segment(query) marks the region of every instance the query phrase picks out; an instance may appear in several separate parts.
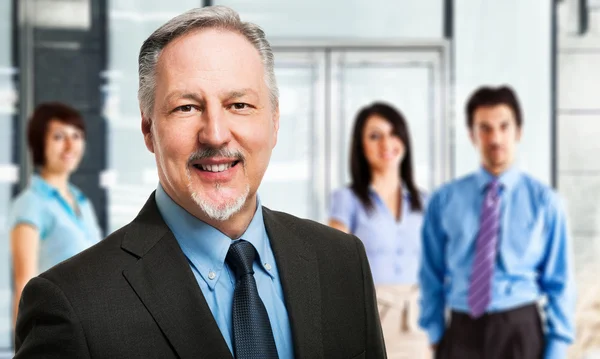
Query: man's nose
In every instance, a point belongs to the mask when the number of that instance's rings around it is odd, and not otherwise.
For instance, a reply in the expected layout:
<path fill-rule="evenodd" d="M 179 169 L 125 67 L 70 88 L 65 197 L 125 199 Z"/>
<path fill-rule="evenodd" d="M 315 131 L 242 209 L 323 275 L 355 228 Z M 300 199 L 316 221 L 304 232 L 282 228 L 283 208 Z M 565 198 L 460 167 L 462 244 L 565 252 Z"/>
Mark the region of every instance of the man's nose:
<path fill-rule="evenodd" d="M 207 108 L 202 115 L 202 124 L 198 136 L 199 142 L 203 145 L 210 147 L 217 148 L 221 147 L 226 144 L 231 140 L 231 132 L 229 126 L 226 110 L 219 106 L 213 106 L 211 107 L 207 106 Z"/>

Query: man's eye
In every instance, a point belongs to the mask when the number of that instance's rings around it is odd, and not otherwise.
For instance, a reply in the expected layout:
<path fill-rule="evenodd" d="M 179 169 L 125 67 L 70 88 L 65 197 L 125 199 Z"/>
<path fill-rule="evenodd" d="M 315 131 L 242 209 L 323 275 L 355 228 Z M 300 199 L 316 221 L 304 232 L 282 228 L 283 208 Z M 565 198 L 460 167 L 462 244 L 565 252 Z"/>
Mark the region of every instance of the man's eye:
<path fill-rule="evenodd" d="M 180 106 L 175 109 L 176 112 L 190 112 L 195 108 L 191 105 L 182 105 L 184 106 Z"/>
<path fill-rule="evenodd" d="M 231 107 L 237 110 L 241 110 L 245 109 L 249 107 L 248 104 L 242 103 L 234 103 Z"/>

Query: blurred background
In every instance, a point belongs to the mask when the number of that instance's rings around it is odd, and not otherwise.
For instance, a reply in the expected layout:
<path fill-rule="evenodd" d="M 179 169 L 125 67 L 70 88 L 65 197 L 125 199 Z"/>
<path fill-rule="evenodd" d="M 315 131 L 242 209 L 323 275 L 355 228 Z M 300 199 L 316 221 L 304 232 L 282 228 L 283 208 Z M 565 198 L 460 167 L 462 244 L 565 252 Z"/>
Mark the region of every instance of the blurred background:
<path fill-rule="evenodd" d="M 357 109 L 378 99 L 390 102 L 403 111 L 411 127 L 417 182 L 429 193 L 443 183 L 476 169 L 479 164 L 465 126 L 464 106 L 467 98 L 478 85 L 510 84 L 519 95 L 524 113 L 524 132 L 518 159 L 520 167 L 558 190 L 567 204 L 576 257 L 579 290 L 577 342 L 573 349 L 573 358 L 591 357 L 600 344 L 600 287 L 595 260 L 600 253 L 600 127 L 600 0 L 554 0 L 540 1 L 506 0 L 213 0 L 0 0 L 0 347 L 9 353 L 12 340 L 10 330 L 11 265 L 6 217 L 12 197 L 26 186 L 32 170 L 25 139 L 25 125 L 35 105 L 45 101 L 63 101 L 82 111 L 88 130 L 86 157 L 71 179 L 92 201 L 105 235 L 131 221 L 158 184 L 154 158 L 144 147 L 137 98 L 137 55 L 142 42 L 151 32 L 172 17 L 193 7 L 222 4 L 239 11 L 243 20 L 255 22 L 264 29 L 275 50 L 276 74 L 280 89 L 281 125 L 278 144 L 259 192 L 264 205 L 325 223 L 330 192 L 349 182 L 348 155 L 351 128 Z"/>

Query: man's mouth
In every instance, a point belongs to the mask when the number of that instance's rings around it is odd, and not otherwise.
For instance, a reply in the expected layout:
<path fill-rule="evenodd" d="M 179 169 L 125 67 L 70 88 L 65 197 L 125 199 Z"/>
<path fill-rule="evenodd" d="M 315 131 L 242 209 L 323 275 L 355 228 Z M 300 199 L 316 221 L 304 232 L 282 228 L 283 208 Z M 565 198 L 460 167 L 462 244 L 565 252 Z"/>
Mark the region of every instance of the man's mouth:
<path fill-rule="evenodd" d="M 201 171 L 219 173 L 219 172 L 223 172 L 237 165 L 240 161 L 238 160 L 239 161 L 228 162 L 230 163 L 212 164 L 194 164 L 193 166 L 197 169 Z"/>

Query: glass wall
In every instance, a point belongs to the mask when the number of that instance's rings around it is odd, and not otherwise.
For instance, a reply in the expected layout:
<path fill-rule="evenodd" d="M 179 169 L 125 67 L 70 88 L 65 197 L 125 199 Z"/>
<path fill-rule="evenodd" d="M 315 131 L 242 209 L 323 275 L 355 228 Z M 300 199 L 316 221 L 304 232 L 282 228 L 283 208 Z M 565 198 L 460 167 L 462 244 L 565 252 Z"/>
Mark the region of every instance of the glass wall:
<path fill-rule="evenodd" d="M 12 65 L 12 1 L 0 1 L 0 352 L 10 347 L 11 307 L 11 262 L 9 252 L 9 235 L 6 223 L 13 185 L 17 179 L 17 168 L 13 163 L 13 146 L 14 142 L 13 119 L 15 112 L 16 93 L 13 83 L 13 79 L 15 71 Z"/>
<path fill-rule="evenodd" d="M 363 39 L 407 39 L 420 40 L 439 39 L 443 37 L 444 1 L 436 0 L 402 1 L 376 0 L 331 0 L 327 1 L 313 0 L 292 1 L 270 0 L 215 0 L 212 4 L 229 6 L 238 11 L 244 20 L 259 24 L 271 38 L 325 38 L 338 39 L 342 38 Z"/>
<path fill-rule="evenodd" d="M 158 179 L 153 155 L 146 149 L 140 127 L 141 120 L 137 97 L 138 77 L 137 60 L 140 48 L 144 40 L 158 27 L 174 16 L 189 9 L 203 5 L 200 0 L 186 0 L 168 1 L 154 0 L 150 1 L 110 0 L 108 4 L 108 28 L 109 36 L 108 53 L 109 59 L 108 63 L 105 111 L 105 117 L 108 122 L 108 170 L 103 177 L 103 182 L 108 190 L 108 233 L 132 221 L 158 183 Z"/>
<path fill-rule="evenodd" d="M 578 287 L 577 326 L 578 339 L 572 349 L 574 357 L 587 352 L 586 358 L 600 358 L 600 286 L 598 282 L 600 247 L 600 163 L 596 155 L 600 147 L 600 103 L 598 95 L 600 91 L 600 21 L 600 2 L 589 0 L 586 9 L 579 8 L 584 2 L 567 0 L 558 5 L 558 27 L 556 55 L 557 59 L 557 152 L 557 167 L 558 189 L 567 205 L 573 238 Z"/>
<path fill-rule="evenodd" d="M 446 104 L 449 81 L 445 76 L 449 59 L 443 38 L 443 2 L 435 0 L 414 2 L 366 1 L 318 1 L 284 2 L 272 0 L 247 1 L 239 0 L 218 0 L 215 4 L 230 6 L 240 13 L 243 20 L 255 22 L 264 29 L 275 50 L 277 79 L 282 93 L 280 108 L 282 114 L 278 144 L 274 150 L 272 161 L 259 192 L 266 206 L 323 222 L 327 220 L 328 197 L 333 189 L 349 184 L 349 140 L 354 116 L 359 108 L 377 100 L 389 102 L 405 113 L 416 141 L 417 175 L 420 187 L 425 190 L 430 190 L 449 177 L 451 165 L 450 151 L 440 152 L 448 145 L 449 113 Z M 431 44 L 439 47 L 431 53 L 420 51 Z M 294 153 L 300 157 L 291 156 L 290 147 L 298 146 Z M 415 23 L 414 18 L 422 19 Z"/>
<path fill-rule="evenodd" d="M 330 190 L 348 183 L 348 138 L 352 120 L 359 107 L 376 100 L 385 100 L 405 111 L 417 141 L 417 175 L 422 189 L 429 190 L 449 178 L 451 166 L 448 147 L 449 112 L 446 103 L 449 86 L 447 74 L 449 61 L 448 52 L 435 52 L 432 59 L 419 57 L 420 46 L 434 42 L 442 48 L 443 2 L 431 0 L 411 4 L 400 2 L 378 1 L 374 3 L 356 0 L 323 3 L 314 1 L 287 2 L 268 1 L 216 1 L 212 3 L 230 6 L 239 12 L 243 20 L 256 22 L 267 32 L 276 52 L 276 73 L 281 92 L 281 119 L 279 139 L 259 193 L 264 204 L 274 209 L 286 211 L 301 217 L 325 221 Z M 148 3 L 113 0 L 109 2 L 109 65 L 105 114 L 109 124 L 109 169 L 103 178 L 109 193 L 109 232 L 128 223 L 137 213 L 158 182 L 153 155 L 146 150 L 140 130 L 140 119 L 137 98 L 137 54 L 144 39 L 155 29 L 174 15 L 197 5 L 197 1 L 178 1 L 167 4 L 157 1 Z M 394 80 L 390 86 L 382 85 L 381 71 L 394 71 Z M 345 51 L 359 44 L 360 39 L 371 48 L 357 52 Z M 382 40 L 389 41 L 375 50 L 372 45 Z M 410 21 L 414 17 L 420 17 L 426 23 Z M 355 39 L 344 43 L 341 38 Z M 307 19 L 311 19 L 311 26 L 306 26 Z"/>

